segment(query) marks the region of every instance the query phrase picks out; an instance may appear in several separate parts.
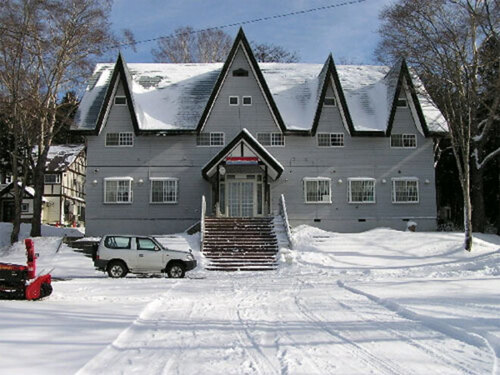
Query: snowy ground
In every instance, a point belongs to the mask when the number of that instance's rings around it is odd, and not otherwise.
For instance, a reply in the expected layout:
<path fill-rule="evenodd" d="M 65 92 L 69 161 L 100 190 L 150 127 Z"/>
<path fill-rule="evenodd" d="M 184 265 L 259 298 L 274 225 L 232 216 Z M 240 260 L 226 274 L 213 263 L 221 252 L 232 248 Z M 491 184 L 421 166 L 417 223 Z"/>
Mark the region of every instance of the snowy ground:
<path fill-rule="evenodd" d="M 283 250 L 279 271 L 254 273 L 222 273 L 205 271 L 200 267 L 181 280 L 130 277 L 113 281 L 93 269 L 91 260 L 63 245 L 59 254 L 53 254 L 61 239 L 54 237 L 38 238 L 35 243 L 40 269 L 52 269 L 54 293 L 43 301 L 0 301 L 0 373 L 21 374 L 32 372 L 39 374 L 116 374 L 127 373 L 172 374 L 499 374 L 500 340 L 500 237 L 492 235 L 478 235 L 473 253 L 461 251 L 462 235 L 453 233 L 416 233 L 379 229 L 359 234 L 338 234 L 300 226 L 294 230 L 295 250 Z M 0 251 L 0 262 L 24 262 L 24 250 L 20 244 Z M 187 237 L 196 251 L 198 236 Z"/>

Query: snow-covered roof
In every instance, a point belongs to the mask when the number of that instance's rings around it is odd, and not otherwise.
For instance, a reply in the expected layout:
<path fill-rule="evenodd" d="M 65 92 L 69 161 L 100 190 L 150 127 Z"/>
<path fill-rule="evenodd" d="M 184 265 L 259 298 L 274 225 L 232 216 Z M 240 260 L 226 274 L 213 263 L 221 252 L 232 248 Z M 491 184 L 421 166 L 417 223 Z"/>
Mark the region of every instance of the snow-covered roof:
<path fill-rule="evenodd" d="M 220 62 L 212 64 L 126 64 L 126 74 L 139 130 L 195 130 L 206 107 L 223 66 Z M 351 117 L 354 130 L 361 132 L 384 132 L 387 128 L 399 75 L 401 63 L 395 67 L 362 65 L 336 66 L 342 92 L 345 98 L 347 109 Z M 304 130 L 308 131 L 312 129 L 324 79 L 324 64 L 276 63 L 260 63 L 259 67 L 287 130 Z M 95 130 L 115 64 L 98 64 L 89 83 L 76 117 L 77 128 L 81 130 Z M 438 109 L 422 92 L 418 95 L 429 132 L 447 131 L 446 122 Z M 422 86 L 418 80 L 415 85 Z"/>
<path fill-rule="evenodd" d="M 78 156 L 84 149 L 86 145 L 80 144 L 68 144 L 64 145 L 52 145 L 49 150 L 46 163 L 46 172 L 62 172 L 66 170 L 75 160 Z"/>

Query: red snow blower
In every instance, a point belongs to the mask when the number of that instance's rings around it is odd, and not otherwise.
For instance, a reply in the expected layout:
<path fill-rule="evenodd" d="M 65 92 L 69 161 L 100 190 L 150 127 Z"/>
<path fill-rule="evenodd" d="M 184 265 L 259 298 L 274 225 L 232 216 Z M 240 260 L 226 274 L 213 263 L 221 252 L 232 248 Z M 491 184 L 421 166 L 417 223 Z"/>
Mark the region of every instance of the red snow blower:
<path fill-rule="evenodd" d="M 19 299 L 36 300 L 48 296 L 52 293 L 51 279 L 51 275 L 47 274 L 36 277 L 36 263 L 37 255 L 35 251 L 33 242 L 30 238 L 25 240 L 27 259 L 27 266 L 4 263 L 0 263 L 0 298 L 7 299 Z"/>

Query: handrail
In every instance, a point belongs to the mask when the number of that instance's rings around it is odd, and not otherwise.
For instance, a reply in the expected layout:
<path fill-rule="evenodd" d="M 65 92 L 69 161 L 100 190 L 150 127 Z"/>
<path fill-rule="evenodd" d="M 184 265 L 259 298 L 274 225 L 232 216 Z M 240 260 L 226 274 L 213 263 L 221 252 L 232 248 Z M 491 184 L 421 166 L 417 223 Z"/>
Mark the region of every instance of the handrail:
<path fill-rule="evenodd" d="M 200 237 L 201 245 L 203 245 L 204 235 L 205 230 L 205 226 L 206 206 L 206 202 L 204 194 L 203 196 L 202 194 L 201 211 L 200 230 Z"/>
<path fill-rule="evenodd" d="M 293 249 L 292 234 L 290 228 L 287 212 L 285 200 L 283 193 L 280 197 L 279 206 L 280 216 L 282 217 L 285 228 L 285 230 L 288 240 L 291 249 L 292 247 Z"/>

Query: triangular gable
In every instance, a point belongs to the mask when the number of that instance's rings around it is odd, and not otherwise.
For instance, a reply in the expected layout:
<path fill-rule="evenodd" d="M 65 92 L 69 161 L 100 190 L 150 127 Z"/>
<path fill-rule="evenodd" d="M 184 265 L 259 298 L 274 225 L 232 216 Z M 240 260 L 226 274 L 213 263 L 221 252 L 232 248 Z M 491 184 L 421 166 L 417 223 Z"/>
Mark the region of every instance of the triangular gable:
<path fill-rule="evenodd" d="M 129 110 L 135 134 L 139 134 L 139 128 L 137 118 L 135 111 L 133 96 L 131 94 L 131 78 L 122 55 L 120 52 L 114 67 L 110 82 L 107 88 L 105 97 L 99 112 L 95 129 L 87 131 L 83 130 L 79 132 L 86 134 L 98 135 L 102 129 L 104 123 L 107 118 L 111 107 L 110 102 L 115 95 L 118 84 L 122 82 L 126 98 L 127 98 L 127 106 Z"/>
<path fill-rule="evenodd" d="M 13 189 L 14 182 L 11 182 L 0 191 L 0 198 L 3 197 L 8 197 L 8 193 L 9 195 Z M 23 199 L 33 199 L 34 197 L 34 192 L 33 188 L 26 186 L 25 187 L 23 197 Z M 19 187 L 21 187 L 21 183 L 18 183 Z M 12 192 L 12 196 L 13 198 L 13 194 Z"/>
<path fill-rule="evenodd" d="M 240 28 L 229 54 L 220 73 L 211 95 L 201 117 L 197 127 L 197 133 L 201 132 L 206 123 L 228 73 L 238 49 L 242 46 L 244 52 L 260 86 L 263 94 L 267 102 L 272 115 L 281 132 L 286 133 L 286 128 L 282 118 L 278 110 L 271 93 L 251 49 L 250 45 L 244 33 L 242 28 Z"/>
<path fill-rule="evenodd" d="M 321 89 L 317 105 L 316 113 L 313 122 L 311 130 L 311 134 L 315 136 L 317 131 L 325 97 L 329 82 L 332 82 L 334 91 L 338 95 L 339 103 L 338 107 L 341 114 L 342 120 L 347 127 L 351 135 L 355 135 L 356 131 L 355 131 L 345 98 L 340 82 L 333 58 L 334 57 L 330 54 L 327 59 L 324 66 L 320 74 L 322 83 Z"/>
<path fill-rule="evenodd" d="M 234 150 L 242 144 L 246 147 L 266 165 L 271 169 L 267 171 L 273 179 L 278 179 L 284 170 L 284 167 L 249 133 L 247 129 L 243 129 L 235 138 L 216 155 L 203 167 L 202 172 L 203 177 L 207 179 L 214 174 L 218 164 L 224 161 L 226 157 L 232 155 Z"/>
<path fill-rule="evenodd" d="M 392 102 L 391 108 L 388 120 L 388 124 L 386 132 L 386 136 L 390 136 L 393 128 L 395 114 L 397 107 L 397 101 L 400 95 L 401 91 L 404 87 L 406 83 L 416 113 L 417 119 L 414 118 L 414 122 L 418 120 L 420 124 L 425 137 L 428 137 L 430 134 L 415 88 L 408 67 L 404 58 L 397 63 L 396 68 L 399 64 L 399 72 L 396 86 L 395 84 L 389 85 L 389 88 L 395 86 L 395 89 L 393 89 Z M 394 68 L 388 74 L 394 74 Z"/>

